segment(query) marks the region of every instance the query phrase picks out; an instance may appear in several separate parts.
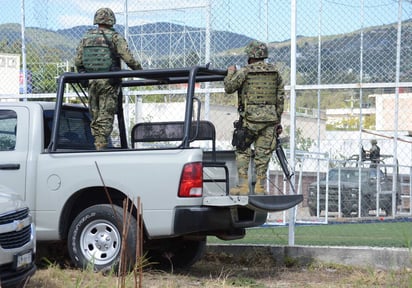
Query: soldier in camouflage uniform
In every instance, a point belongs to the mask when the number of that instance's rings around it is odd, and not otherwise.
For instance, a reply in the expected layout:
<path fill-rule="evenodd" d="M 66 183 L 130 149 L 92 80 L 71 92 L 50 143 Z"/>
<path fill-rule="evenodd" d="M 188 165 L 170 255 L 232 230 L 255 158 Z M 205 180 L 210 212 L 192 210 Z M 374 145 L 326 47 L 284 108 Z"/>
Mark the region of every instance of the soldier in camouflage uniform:
<path fill-rule="evenodd" d="M 283 81 L 278 71 L 274 65 L 265 63 L 264 59 L 268 57 L 268 49 L 265 43 L 257 41 L 253 41 L 247 45 L 245 51 L 248 57 L 248 65 L 237 70 L 235 66 L 228 67 L 228 73 L 224 80 L 225 92 L 230 94 L 238 91 L 238 109 L 241 119 L 243 117 L 242 126 L 248 130 L 252 136 L 254 148 L 254 158 L 256 170 L 256 177 L 255 194 L 259 194 L 263 195 L 265 192 L 264 186 L 268 164 L 276 145 L 276 130 L 280 124 L 284 105 L 284 86 Z M 252 154 L 252 150 L 250 146 L 245 149 L 236 148 L 236 159 L 238 168 L 239 184 L 230 190 L 230 195 L 245 195 L 249 194 L 248 174 L 248 169 Z"/>
<path fill-rule="evenodd" d="M 128 47 L 127 41 L 124 37 L 114 30 L 113 26 L 116 22 L 115 16 L 113 12 L 110 8 L 101 8 L 96 11 L 94 18 L 94 25 L 98 25 L 97 29 L 91 29 L 84 35 L 77 49 L 77 55 L 75 59 L 75 65 L 79 73 L 86 72 L 103 72 L 120 70 L 121 64 L 121 58 L 132 70 L 138 70 L 142 69 L 141 64 L 135 60 Z M 117 110 L 118 97 L 121 87 L 121 82 L 106 79 L 89 80 L 88 90 L 89 94 L 89 105 L 92 117 L 91 130 L 95 140 L 95 145 L 97 150 L 103 149 L 107 147 L 109 137 L 113 129 L 114 116 Z"/>
<path fill-rule="evenodd" d="M 372 139 L 370 142 L 372 146 L 371 147 L 369 151 L 369 157 L 371 161 L 371 163 L 370 167 L 372 168 L 376 168 L 380 161 L 380 148 L 377 144 L 377 140 L 376 139 Z"/>

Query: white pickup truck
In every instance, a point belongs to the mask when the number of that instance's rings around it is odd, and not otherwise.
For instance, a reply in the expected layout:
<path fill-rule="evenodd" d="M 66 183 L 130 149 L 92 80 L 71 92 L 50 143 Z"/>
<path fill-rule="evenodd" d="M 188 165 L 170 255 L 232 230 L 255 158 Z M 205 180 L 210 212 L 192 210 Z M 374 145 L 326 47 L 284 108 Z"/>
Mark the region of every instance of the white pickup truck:
<path fill-rule="evenodd" d="M 32 102 L 0 103 L 0 183 L 21 196 L 29 205 L 35 221 L 38 241 L 66 241 L 69 254 L 75 265 L 82 268 L 92 263 L 96 270 L 107 269 L 119 263 L 121 244 L 125 243 L 131 256 L 135 254 L 138 239 L 137 211 L 141 212 L 143 226 L 143 247 L 150 262 L 165 265 L 172 263 L 174 268 L 190 266 L 202 256 L 208 234 L 227 240 L 244 238 L 246 228 L 262 225 L 266 221 L 267 212 L 286 210 L 302 201 L 302 195 L 254 196 L 230 196 L 228 192 L 233 168 L 228 169 L 225 161 L 234 161 L 234 153 L 215 151 L 215 133 L 213 124 L 199 119 L 201 103 L 195 96 L 196 83 L 222 81 L 226 71 L 197 66 L 192 68 L 110 72 L 104 73 L 66 73 L 59 77 L 56 102 Z M 86 92 L 79 83 L 85 80 L 110 77 L 122 77 L 122 87 L 132 90 L 182 83 L 187 84 L 186 109 L 182 121 L 137 123 L 129 134 L 125 127 L 122 106 L 118 107 L 117 118 L 119 139 L 112 143 L 120 143 L 105 150 L 95 151 L 91 134 Z M 64 104 L 65 92 L 69 86 L 76 91 L 83 104 L 72 105 Z M 128 232 L 122 235 L 124 199 L 129 199 L 129 210 L 133 216 L 128 225 Z M 213 143 L 211 151 L 192 146 L 195 140 L 209 140 Z M 136 208 L 139 199 L 142 210 Z M 14 142 L 7 135 L 13 135 Z"/>

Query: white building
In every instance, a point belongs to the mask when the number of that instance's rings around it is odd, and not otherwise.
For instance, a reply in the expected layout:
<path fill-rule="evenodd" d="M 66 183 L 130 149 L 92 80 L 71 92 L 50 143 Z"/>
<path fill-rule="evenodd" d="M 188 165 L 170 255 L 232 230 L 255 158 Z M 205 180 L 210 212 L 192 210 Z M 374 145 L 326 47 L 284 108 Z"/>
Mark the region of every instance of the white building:
<path fill-rule="evenodd" d="M 20 55 L 16 54 L 12 54 L 0 53 L 0 97 L 3 95 L 19 95 L 20 75 Z"/>

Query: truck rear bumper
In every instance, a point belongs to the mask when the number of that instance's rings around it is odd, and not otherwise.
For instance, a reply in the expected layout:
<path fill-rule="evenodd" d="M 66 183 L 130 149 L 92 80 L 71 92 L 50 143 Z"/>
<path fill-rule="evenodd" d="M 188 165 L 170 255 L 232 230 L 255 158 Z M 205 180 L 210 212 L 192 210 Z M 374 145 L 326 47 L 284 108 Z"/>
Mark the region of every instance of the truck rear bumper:
<path fill-rule="evenodd" d="M 175 212 L 174 230 L 175 234 L 181 235 L 194 234 L 214 235 L 219 237 L 222 233 L 230 237 L 227 232 L 232 230 L 234 234 L 244 233 L 244 228 L 260 226 L 266 222 L 268 212 L 251 210 L 246 207 L 208 207 L 202 206 L 200 207 L 178 207 Z"/>

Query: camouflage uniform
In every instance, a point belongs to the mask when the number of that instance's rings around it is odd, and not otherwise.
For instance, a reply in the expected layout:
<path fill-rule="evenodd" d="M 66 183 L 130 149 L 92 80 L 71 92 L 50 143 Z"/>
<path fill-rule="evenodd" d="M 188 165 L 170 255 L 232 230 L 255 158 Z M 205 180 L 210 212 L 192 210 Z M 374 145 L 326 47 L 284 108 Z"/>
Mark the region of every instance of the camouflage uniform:
<path fill-rule="evenodd" d="M 113 69 L 120 69 L 121 59 L 133 70 L 138 70 L 142 69 L 141 64 L 135 60 L 128 47 L 126 39 L 112 28 L 116 21 L 113 11 L 108 8 L 102 8 L 96 11 L 94 19 L 94 23 L 99 25 L 97 29 L 89 30 L 83 37 L 77 49 L 77 54 L 75 60 L 75 66 L 79 72 L 100 72 L 109 71 Z M 108 139 L 113 129 L 114 116 L 117 110 L 118 97 L 121 87 L 120 83 L 114 83 L 107 79 L 98 79 L 94 80 L 90 80 L 88 88 L 89 96 L 89 105 L 92 117 L 91 128 L 95 141 L 96 149 L 104 149 L 107 145 Z"/>
<path fill-rule="evenodd" d="M 369 142 L 371 142 L 371 148 L 369 151 L 369 155 L 371 162 L 371 168 L 376 168 L 378 163 L 380 162 L 380 149 L 378 145 L 377 144 L 377 140 L 375 139 L 373 139 Z"/>
<path fill-rule="evenodd" d="M 228 69 L 228 73 L 224 80 L 225 92 L 230 94 L 238 91 L 238 99 L 240 107 L 239 112 L 241 117 L 243 117 L 243 127 L 245 127 L 254 135 L 254 158 L 256 170 L 257 185 L 259 189 L 255 187 L 255 194 L 263 194 L 262 188 L 263 181 L 266 177 L 266 173 L 269 162 L 276 145 L 276 126 L 280 124 L 283 111 L 284 101 L 284 85 L 281 77 L 274 65 L 265 63 L 264 59 L 268 57 L 266 44 L 257 41 L 253 41 L 246 47 L 246 52 L 249 56 L 249 64 L 238 70 Z M 250 147 L 244 150 L 236 149 L 236 157 L 238 169 L 239 179 L 247 180 L 248 171 L 250 160 L 252 156 L 252 150 Z M 238 189 L 237 192 L 230 194 L 246 194 Z M 247 187 L 243 182 L 243 189 Z M 251 57 L 255 61 L 250 61 Z"/>

